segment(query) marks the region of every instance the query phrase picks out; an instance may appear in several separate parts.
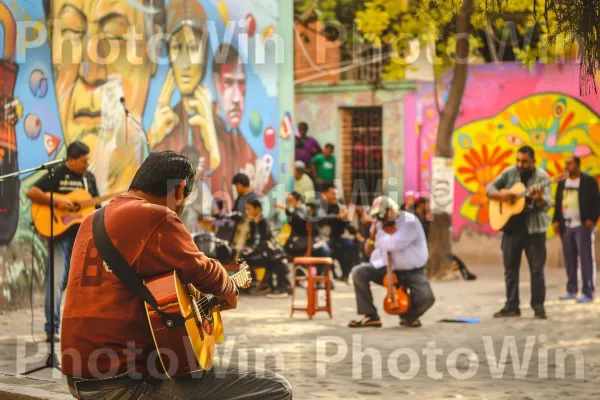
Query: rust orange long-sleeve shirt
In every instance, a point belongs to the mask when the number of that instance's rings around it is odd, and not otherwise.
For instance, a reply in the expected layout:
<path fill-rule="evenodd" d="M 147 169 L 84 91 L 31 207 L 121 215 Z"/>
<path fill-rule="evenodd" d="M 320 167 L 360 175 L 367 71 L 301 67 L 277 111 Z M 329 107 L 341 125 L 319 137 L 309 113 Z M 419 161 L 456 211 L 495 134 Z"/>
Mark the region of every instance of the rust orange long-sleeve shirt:
<path fill-rule="evenodd" d="M 155 349 L 143 301 L 128 291 L 121 281 L 111 272 L 105 269 L 94 243 L 92 232 L 93 213 L 85 219 L 80 228 L 73 249 L 61 333 L 62 371 L 66 376 L 88 379 L 114 376 L 132 370 L 145 376 L 156 368 L 156 356 L 149 356 Z M 105 225 L 107 233 L 113 244 L 142 279 L 178 270 L 183 281 L 194 284 L 201 292 L 224 298 L 235 293 L 235 286 L 220 263 L 199 252 L 190 235 L 177 215 L 166 207 L 152 204 L 131 192 L 117 197 L 108 204 L 105 213 Z"/>

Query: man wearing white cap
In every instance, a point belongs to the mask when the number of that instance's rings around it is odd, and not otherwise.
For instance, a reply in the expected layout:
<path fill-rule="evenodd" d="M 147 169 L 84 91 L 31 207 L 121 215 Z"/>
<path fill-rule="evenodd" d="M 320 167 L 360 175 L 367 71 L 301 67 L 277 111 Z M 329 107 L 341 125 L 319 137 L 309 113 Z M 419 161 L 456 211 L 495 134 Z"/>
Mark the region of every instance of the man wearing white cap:
<path fill-rule="evenodd" d="M 364 327 L 381 327 L 381 321 L 376 308 L 373 304 L 373 299 L 370 287 L 370 281 L 381 285 L 386 274 L 387 253 L 391 251 L 392 268 L 396 274 L 399 282 L 407 287 L 411 297 L 411 307 L 408 312 L 401 316 L 400 325 L 408 327 L 421 327 L 419 319 L 434 303 L 435 299 L 424 268 L 428 258 L 428 248 L 423 228 L 418 218 L 410 213 L 401 211 L 397 203 L 387 196 L 381 196 L 374 200 L 370 214 L 378 220 L 372 225 L 370 238 L 365 244 L 365 250 L 370 262 L 361 264 L 353 268 L 352 275 L 356 295 L 358 314 L 363 315 L 362 319 L 349 322 L 349 327 L 355 328 Z"/>
<path fill-rule="evenodd" d="M 315 199 L 315 189 L 314 184 L 310 177 L 305 173 L 306 169 L 306 165 L 303 161 L 297 160 L 295 163 L 295 183 L 294 190 L 304 196 L 304 202 L 309 203 Z"/>

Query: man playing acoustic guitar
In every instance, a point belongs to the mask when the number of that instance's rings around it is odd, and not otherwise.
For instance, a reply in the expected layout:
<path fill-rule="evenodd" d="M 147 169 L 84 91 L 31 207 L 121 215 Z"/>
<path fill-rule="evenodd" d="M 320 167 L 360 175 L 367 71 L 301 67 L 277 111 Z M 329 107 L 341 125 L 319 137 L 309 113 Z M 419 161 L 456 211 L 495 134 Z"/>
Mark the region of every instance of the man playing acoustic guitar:
<path fill-rule="evenodd" d="M 365 242 L 365 253 L 370 259 L 368 263 L 361 264 L 353 268 L 352 275 L 357 301 L 358 313 L 365 316 L 360 320 L 351 321 L 348 326 L 353 328 L 382 326 L 377 310 L 373 303 L 373 298 L 370 287 L 370 281 L 381 285 L 387 272 L 387 253 L 391 251 L 392 269 L 396 274 L 400 284 L 404 285 L 410 290 L 411 305 L 409 310 L 404 314 L 400 316 L 400 325 L 408 327 L 421 327 L 419 319 L 434 303 L 435 299 L 424 268 L 428 258 L 428 249 L 424 231 L 419 219 L 415 215 L 400 210 L 396 202 L 386 196 L 379 196 L 374 202 L 370 214 L 378 219 L 372 224 L 370 239 Z"/>
<path fill-rule="evenodd" d="M 54 170 L 54 177 L 52 178 L 47 174 L 28 190 L 27 196 L 34 202 L 44 205 L 50 205 L 50 192 L 62 194 L 68 194 L 74 191 L 83 189 L 87 191 L 94 197 L 99 195 L 94 175 L 88 171 L 90 148 L 82 142 L 76 141 L 67 146 L 67 160 L 65 164 L 61 165 Z M 54 238 L 55 248 L 61 252 L 55 251 L 55 261 L 62 252 L 63 268 L 58 288 L 55 292 L 55 312 L 50 311 L 50 287 L 51 283 L 47 272 L 45 307 L 46 325 L 45 323 L 46 341 L 50 341 L 50 322 L 53 315 L 55 320 L 54 325 L 55 334 L 59 331 L 60 322 L 61 302 L 62 296 L 67 284 L 72 251 L 75 239 L 80 225 L 76 224 L 59 236 Z M 66 210 L 74 208 L 74 204 L 68 200 L 54 196 L 54 202 L 55 208 Z"/>
<path fill-rule="evenodd" d="M 157 357 L 155 344 L 142 299 L 131 292 L 99 255 L 93 227 L 94 215 L 90 215 L 83 222 L 76 239 L 70 279 L 68 283 L 62 334 L 62 371 L 67 377 L 71 393 L 80 399 L 232 399 L 292 399 L 291 385 L 284 378 L 274 373 L 224 363 L 207 371 L 202 370 L 176 379 L 166 379 Z M 128 192 L 113 199 L 104 209 L 104 225 L 108 239 L 122 256 L 126 264 L 142 279 L 159 276 L 176 271 L 183 282 L 192 284 L 204 294 L 211 294 L 223 302 L 222 311 L 237 307 L 237 287 L 219 261 L 207 257 L 199 251 L 180 218 L 189 196 L 194 190 L 196 171 L 188 158 L 172 151 L 152 152 L 138 170 Z M 166 353 L 172 363 L 182 363 L 174 353 Z"/>
<path fill-rule="evenodd" d="M 489 199 L 507 202 L 514 202 L 518 196 L 502 189 L 508 189 L 519 182 L 523 183 L 528 189 L 527 200 L 525 208 L 521 213 L 511 218 L 503 230 L 502 249 L 505 272 L 506 295 L 507 299 L 504 308 L 495 314 L 494 318 L 515 317 L 520 317 L 519 282 L 519 275 L 522 252 L 524 251 L 530 267 L 531 283 L 531 305 L 534 311 L 536 319 L 547 319 L 544 307 L 545 297 L 545 286 L 544 271 L 546 259 L 546 234 L 550 221 L 548 212 L 551 202 L 550 179 L 545 171 L 535 167 L 535 157 L 534 150 L 528 146 L 523 146 L 518 150 L 516 165 L 505 170 L 488 186 L 487 193 Z"/>

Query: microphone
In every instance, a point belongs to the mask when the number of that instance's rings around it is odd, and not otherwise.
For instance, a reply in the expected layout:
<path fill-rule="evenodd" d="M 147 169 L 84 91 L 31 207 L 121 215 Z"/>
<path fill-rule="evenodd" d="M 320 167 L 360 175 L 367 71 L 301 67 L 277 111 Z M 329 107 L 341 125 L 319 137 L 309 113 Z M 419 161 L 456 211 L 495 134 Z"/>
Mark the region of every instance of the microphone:
<path fill-rule="evenodd" d="M 129 115 L 129 112 L 127 108 L 126 107 L 125 102 L 125 98 L 126 97 L 122 96 L 120 98 L 121 105 L 122 104 L 125 111 L 126 115 Z"/>

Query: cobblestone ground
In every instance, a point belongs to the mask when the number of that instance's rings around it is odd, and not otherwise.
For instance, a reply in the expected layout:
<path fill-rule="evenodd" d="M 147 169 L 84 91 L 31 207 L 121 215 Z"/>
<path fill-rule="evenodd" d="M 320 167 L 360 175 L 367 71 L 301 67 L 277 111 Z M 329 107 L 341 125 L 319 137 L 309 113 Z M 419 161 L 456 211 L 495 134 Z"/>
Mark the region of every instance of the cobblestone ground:
<path fill-rule="evenodd" d="M 474 268 L 480 279 L 472 282 L 433 282 L 436 304 L 422 319 L 423 329 L 400 328 L 397 317 L 382 314 L 384 328 L 355 330 L 346 327 L 348 321 L 356 317 L 353 287 L 337 282 L 333 295 L 334 319 L 323 313 L 310 320 L 300 312 L 290 319 L 290 300 L 243 296 L 236 310 L 224 313 L 227 344 L 218 347 L 218 356 L 223 359 L 276 370 L 288 378 L 294 387 L 295 398 L 356 399 L 416 397 L 430 399 L 553 399 L 569 397 L 579 399 L 598 399 L 600 395 L 600 327 L 598 320 L 599 303 L 583 305 L 555 300 L 563 292 L 564 270 L 552 269 L 547 270 L 547 321 L 534 320 L 529 305 L 529 273 L 523 270 L 521 287 L 522 315 L 521 319 L 497 320 L 490 317 L 502 307 L 504 295 L 503 272 L 501 267 Z M 0 372 L 13 374 L 35 365 L 35 353 L 39 363 L 46 353 L 45 343 L 17 347 L 18 342 L 31 341 L 30 311 L 21 311 L 0 316 Z M 480 323 L 468 324 L 439 322 L 445 318 L 458 318 L 463 317 L 479 318 Z M 39 334 L 43 326 L 43 310 L 36 307 L 34 314 L 34 331 Z M 380 306 L 385 292 L 381 287 L 374 288 L 376 305 Z M 16 360 L 19 347 L 28 358 L 18 366 Z M 33 376 L 51 380 L 51 371 L 45 370 Z M 44 337 L 38 334 L 34 338 L 39 341 Z"/>

